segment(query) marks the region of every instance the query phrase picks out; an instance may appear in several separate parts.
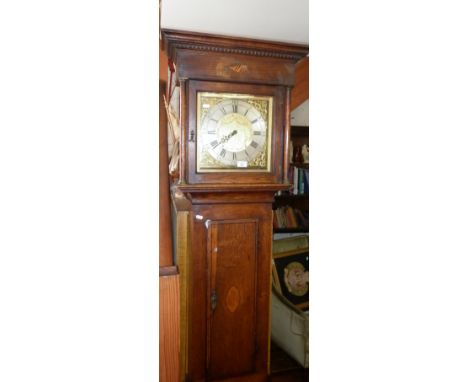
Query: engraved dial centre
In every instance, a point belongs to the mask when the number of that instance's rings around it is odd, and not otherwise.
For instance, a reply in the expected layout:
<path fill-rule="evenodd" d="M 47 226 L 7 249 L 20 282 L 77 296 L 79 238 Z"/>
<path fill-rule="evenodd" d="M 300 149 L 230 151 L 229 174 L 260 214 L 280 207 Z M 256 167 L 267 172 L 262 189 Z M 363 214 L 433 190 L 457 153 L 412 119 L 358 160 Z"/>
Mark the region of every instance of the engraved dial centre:
<path fill-rule="evenodd" d="M 252 141 L 252 131 L 251 122 L 246 117 L 236 113 L 230 113 L 221 118 L 218 123 L 218 138 L 222 141 L 224 141 L 224 147 L 231 152 L 238 152 L 245 149 Z"/>

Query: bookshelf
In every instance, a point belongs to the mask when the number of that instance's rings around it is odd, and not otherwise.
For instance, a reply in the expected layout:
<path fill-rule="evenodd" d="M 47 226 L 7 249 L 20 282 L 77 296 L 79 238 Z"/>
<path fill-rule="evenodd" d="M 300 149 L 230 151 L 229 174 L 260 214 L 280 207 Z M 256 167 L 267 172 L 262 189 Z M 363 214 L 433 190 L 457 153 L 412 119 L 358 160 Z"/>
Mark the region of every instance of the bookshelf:
<path fill-rule="evenodd" d="M 308 138 L 309 134 L 307 126 L 291 126 L 291 144 L 290 149 L 291 155 L 290 160 L 291 160 L 288 177 L 291 184 L 290 190 L 279 193 L 275 196 L 275 200 L 273 206 L 274 214 L 273 221 L 274 219 L 273 229 L 274 233 L 304 233 L 308 232 L 309 210 L 309 164 L 307 158 L 303 157 L 301 148 L 305 145 L 308 145 Z"/>

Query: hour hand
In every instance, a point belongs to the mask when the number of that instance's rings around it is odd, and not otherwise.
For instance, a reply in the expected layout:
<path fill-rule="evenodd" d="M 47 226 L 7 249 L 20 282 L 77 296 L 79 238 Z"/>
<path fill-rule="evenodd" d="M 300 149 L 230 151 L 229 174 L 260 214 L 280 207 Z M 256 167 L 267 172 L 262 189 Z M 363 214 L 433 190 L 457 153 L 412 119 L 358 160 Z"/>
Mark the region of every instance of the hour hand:
<path fill-rule="evenodd" d="M 237 130 L 233 130 L 227 137 L 229 139 L 233 136 L 237 134 Z"/>
<path fill-rule="evenodd" d="M 226 136 L 225 135 L 222 139 L 221 137 L 221 142 L 224 143 L 228 141 L 231 137 L 237 134 L 237 130 L 233 130 L 231 133 Z"/>

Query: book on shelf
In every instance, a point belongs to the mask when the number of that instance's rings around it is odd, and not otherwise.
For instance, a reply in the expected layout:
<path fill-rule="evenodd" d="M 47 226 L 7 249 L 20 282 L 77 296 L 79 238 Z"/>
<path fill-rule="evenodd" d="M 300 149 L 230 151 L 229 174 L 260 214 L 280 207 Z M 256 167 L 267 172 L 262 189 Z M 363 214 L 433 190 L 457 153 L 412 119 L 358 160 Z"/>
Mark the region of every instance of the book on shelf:
<path fill-rule="evenodd" d="M 290 229 L 307 228 L 308 226 L 308 212 L 297 209 L 288 205 L 286 206 L 280 207 L 274 210 L 273 219 L 273 228 L 278 229 L 286 228 Z"/>
<path fill-rule="evenodd" d="M 309 193 L 309 173 L 308 168 L 307 170 L 303 172 L 304 178 L 304 193 L 307 194 Z"/>
<path fill-rule="evenodd" d="M 306 220 L 306 214 L 301 211 L 302 210 L 296 209 L 295 208 L 295 212 L 298 222 L 299 226 L 306 227 L 308 227 L 308 215 L 307 218 Z"/>
<path fill-rule="evenodd" d="M 298 190 L 299 176 L 299 170 L 297 167 L 293 167 L 293 194 L 296 195 L 298 194 Z"/>
<path fill-rule="evenodd" d="M 307 194 L 309 190 L 309 170 L 306 168 L 302 168 L 295 166 L 290 166 L 288 174 L 289 183 L 291 184 L 291 194 L 296 195 Z"/>

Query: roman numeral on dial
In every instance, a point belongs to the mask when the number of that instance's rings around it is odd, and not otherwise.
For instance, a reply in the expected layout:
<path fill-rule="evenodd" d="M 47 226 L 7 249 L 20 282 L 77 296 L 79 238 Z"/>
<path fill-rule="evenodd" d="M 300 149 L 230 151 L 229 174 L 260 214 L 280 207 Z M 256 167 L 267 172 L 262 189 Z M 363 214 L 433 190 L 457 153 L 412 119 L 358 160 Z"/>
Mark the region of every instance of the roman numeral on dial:
<path fill-rule="evenodd" d="M 237 100 L 233 100 L 232 103 L 232 107 L 233 113 L 238 113 L 238 102 Z"/>

